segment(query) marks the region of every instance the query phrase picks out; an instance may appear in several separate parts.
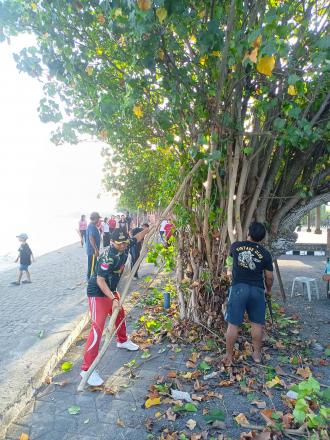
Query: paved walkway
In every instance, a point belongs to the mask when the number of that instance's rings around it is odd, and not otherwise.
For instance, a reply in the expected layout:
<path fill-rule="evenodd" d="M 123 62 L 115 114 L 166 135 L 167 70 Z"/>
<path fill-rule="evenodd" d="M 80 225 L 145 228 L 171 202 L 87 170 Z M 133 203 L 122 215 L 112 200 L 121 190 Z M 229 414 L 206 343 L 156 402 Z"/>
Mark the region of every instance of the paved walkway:
<path fill-rule="evenodd" d="M 70 333 L 79 319 L 86 310 L 84 285 L 86 257 L 85 252 L 77 243 L 38 258 L 31 268 L 32 283 L 18 286 L 11 286 L 10 282 L 16 280 L 16 269 L 1 272 L 0 291 L 1 302 L 0 307 L 0 387 L 1 391 L 0 408 L 0 426 L 4 412 L 16 399 L 18 394 L 29 382 L 46 362 L 50 356 Z"/>
<path fill-rule="evenodd" d="M 326 297 L 326 284 L 322 279 L 326 263 L 326 256 L 282 256 L 278 261 L 281 274 L 287 297 L 286 309 L 289 314 L 298 313 L 301 318 L 302 324 L 309 324 L 304 327 L 302 334 L 304 336 L 310 335 L 312 331 L 316 340 L 325 346 L 330 343 L 330 319 L 329 315 L 330 307 L 330 299 Z M 302 293 L 301 285 L 296 285 L 293 298 L 291 298 L 291 291 L 293 279 L 298 276 L 302 276 L 316 278 L 318 284 L 320 295 L 320 300 L 317 300 L 315 294 L 312 294 L 312 302 L 308 302 L 307 293 Z M 278 283 L 275 275 L 274 291 L 279 299 L 280 297 Z"/>
<path fill-rule="evenodd" d="M 100 374 L 107 379 L 106 387 L 117 387 L 121 390 L 117 395 L 101 392 L 91 392 L 88 388 L 82 393 L 76 392 L 79 381 L 79 373 L 85 340 L 83 338 L 70 350 L 65 359 L 73 362 L 74 368 L 68 373 L 59 372 L 50 385 L 46 385 L 41 389 L 36 398 L 8 431 L 6 440 L 17 440 L 22 432 L 28 433 L 30 440 L 126 440 L 145 440 L 160 437 L 149 434 L 144 425 L 146 418 L 152 418 L 155 422 L 155 414 L 159 411 L 163 411 L 162 407 L 143 408 L 149 385 L 155 382 L 158 375 L 165 377 L 169 370 L 187 371 L 185 363 L 191 353 L 191 346 L 184 346 L 176 351 L 175 346 L 163 344 L 155 345 L 150 348 L 151 358 L 146 360 L 141 357 L 141 351 L 132 353 L 117 349 L 114 341 L 100 365 Z M 320 279 L 326 259 L 319 257 L 285 257 L 279 261 L 283 279 L 288 293 L 293 277 L 300 275 L 313 275 Z M 329 322 L 328 313 L 330 301 L 325 298 L 325 292 L 323 288 L 323 296 L 319 302 L 308 303 L 307 298 L 300 296 L 288 300 L 288 307 L 294 310 L 298 307 L 309 328 L 310 319 L 309 312 L 316 315 L 328 320 L 322 335 L 316 335 L 323 344 L 329 343 Z M 227 392 L 226 410 L 229 415 L 227 427 L 235 438 L 239 433 L 235 424 L 231 421 L 234 413 L 245 410 L 245 400 L 239 395 L 232 396 L 229 388 L 221 388 L 225 400 Z M 131 331 L 142 310 L 135 308 L 128 320 L 128 327 Z M 137 364 L 142 364 L 141 368 L 137 368 L 134 375 L 130 375 L 130 369 L 123 365 L 135 358 Z M 166 427 L 174 427 L 174 423 L 159 418 L 158 434 Z M 79 414 L 70 415 L 67 409 L 75 405 L 79 406 Z M 177 422 L 176 429 L 184 429 L 187 417 Z M 76 293 L 67 290 L 65 295 L 63 289 L 61 298 L 65 300 L 66 294 L 75 295 Z M 151 272 L 152 268 L 148 267 L 140 273 L 143 276 Z M 70 303 L 65 301 L 66 306 L 61 305 L 61 314 Z M 198 422 L 202 428 L 203 422 L 201 418 Z M 315 327 L 320 328 L 319 321 Z M 275 284 L 274 292 L 278 291 Z M 40 329 L 40 325 L 34 328 Z"/>

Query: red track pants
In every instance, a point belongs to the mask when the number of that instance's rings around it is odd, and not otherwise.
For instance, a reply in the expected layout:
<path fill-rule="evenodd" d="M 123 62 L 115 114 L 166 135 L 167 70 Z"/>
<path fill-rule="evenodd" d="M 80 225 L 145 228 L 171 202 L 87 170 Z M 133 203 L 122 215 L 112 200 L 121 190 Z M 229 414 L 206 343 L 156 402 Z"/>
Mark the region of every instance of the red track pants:
<path fill-rule="evenodd" d="M 94 360 L 97 357 L 102 335 L 107 317 L 112 314 L 112 300 L 107 297 L 88 297 L 89 304 L 92 322 L 92 327 L 85 347 L 83 363 L 81 369 L 87 371 Z M 122 307 L 118 314 L 115 324 L 116 330 L 118 327 L 117 336 L 118 342 L 122 343 L 127 341 L 126 327 L 125 322 L 121 322 L 125 317 L 125 313 Z"/>

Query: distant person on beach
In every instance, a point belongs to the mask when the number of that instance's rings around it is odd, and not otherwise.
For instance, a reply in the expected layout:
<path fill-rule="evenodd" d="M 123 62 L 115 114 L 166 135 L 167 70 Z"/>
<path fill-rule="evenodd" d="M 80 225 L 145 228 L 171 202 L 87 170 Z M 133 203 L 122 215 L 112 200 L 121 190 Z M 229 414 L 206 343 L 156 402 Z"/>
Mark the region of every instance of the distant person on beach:
<path fill-rule="evenodd" d="M 87 228 L 86 233 L 86 250 L 88 258 L 87 279 L 89 279 L 91 275 L 94 271 L 96 261 L 99 255 L 100 243 L 100 232 L 97 225 L 101 217 L 98 212 L 92 212 L 90 216 L 90 222 Z"/>
<path fill-rule="evenodd" d="M 173 224 L 171 219 L 169 218 L 167 221 L 166 225 L 164 226 L 164 230 L 166 241 L 167 242 L 173 236 L 175 229 L 175 225 Z"/>
<path fill-rule="evenodd" d="M 132 268 L 138 259 L 140 256 L 141 251 L 143 242 L 143 240 L 133 244 L 130 248 L 131 260 L 131 262 Z M 149 229 L 149 224 L 147 223 L 143 223 L 141 227 L 138 227 L 134 228 L 130 231 L 133 238 L 135 236 L 140 232 L 141 232 L 145 229 Z M 138 267 L 134 275 L 134 276 L 137 280 L 139 278 L 138 273 L 139 267 Z"/>
<path fill-rule="evenodd" d="M 79 232 L 81 240 L 81 245 L 83 248 L 83 246 L 86 241 L 86 236 L 87 224 L 86 217 L 85 215 L 81 215 L 81 218 L 79 222 Z"/>
<path fill-rule="evenodd" d="M 26 233 L 22 233 L 16 237 L 21 241 L 21 245 L 18 250 L 19 254 L 15 262 L 20 262 L 19 267 L 18 280 L 11 283 L 11 284 L 16 286 L 20 285 L 24 271 L 27 279 L 22 281 L 22 284 L 27 284 L 31 283 L 31 279 L 30 274 L 28 269 L 34 259 L 33 254 L 27 242 L 28 237 Z"/>
<path fill-rule="evenodd" d="M 163 220 L 162 221 L 160 227 L 160 237 L 162 242 L 164 242 L 165 241 L 164 237 L 165 233 L 165 227 L 167 224 L 167 220 L 165 219 Z"/>
<path fill-rule="evenodd" d="M 87 289 L 87 293 L 92 323 L 92 327 L 85 347 L 83 363 L 81 369 L 81 376 L 83 377 L 97 356 L 103 331 L 107 317 L 111 315 L 113 310 L 119 307 L 120 294 L 116 290 L 128 256 L 129 248 L 134 244 L 141 241 L 148 232 L 148 227 L 131 238 L 125 232 L 120 229 L 116 229 L 111 236 L 111 245 L 104 250 L 99 257 L 96 265 L 94 274 L 89 278 Z M 117 329 L 117 347 L 131 351 L 136 351 L 140 347 L 127 338 L 124 309 L 121 307 L 116 320 L 115 325 Z M 103 380 L 95 369 L 87 381 L 90 386 L 99 386 L 103 384 Z"/>
<path fill-rule="evenodd" d="M 111 217 L 108 222 L 109 227 L 109 231 L 111 235 L 113 233 L 116 228 L 116 220 L 114 215 L 111 215 Z"/>
<path fill-rule="evenodd" d="M 118 226 L 123 232 L 128 233 L 128 230 L 127 223 L 125 215 L 121 215 L 121 217 L 118 223 Z"/>
<path fill-rule="evenodd" d="M 106 247 L 110 245 L 110 228 L 108 223 L 108 219 L 109 218 L 105 217 L 102 224 L 103 240 L 103 246 Z"/>

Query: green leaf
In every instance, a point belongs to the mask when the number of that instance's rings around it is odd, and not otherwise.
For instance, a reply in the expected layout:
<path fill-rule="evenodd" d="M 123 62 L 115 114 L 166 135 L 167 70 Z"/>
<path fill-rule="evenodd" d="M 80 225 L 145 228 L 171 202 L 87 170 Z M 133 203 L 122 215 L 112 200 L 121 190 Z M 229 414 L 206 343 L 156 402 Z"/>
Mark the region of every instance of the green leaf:
<path fill-rule="evenodd" d="M 280 363 L 285 364 L 289 364 L 290 362 L 290 358 L 287 356 L 278 356 L 278 358 L 277 358 Z"/>
<path fill-rule="evenodd" d="M 300 424 L 304 423 L 306 415 L 304 411 L 298 410 L 296 408 L 293 412 L 293 414 L 295 422 L 300 423 Z"/>
<path fill-rule="evenodd" d="M 198 410 L 197 406 L 192 403 L 186 403 L 184 406 L 184 410 L 188 412 L 197 412 Z"/>
<path fill-rule="evenodd" d="M 61 366 L 62 371 L 67 372 L 71 370 L 73 366 L 73 363 L 69 361 L 65 361 L 67 362 L 64 362 Z"/>
<path fill-rule="evenodd" d="M 202 371 L 207 371 L 211 369 L 212 369 L 212 367 L 204 361 L 203 361 L 198 365 L 198 369 Z"/>
<path fill-rule="evenodd" d="M 204 419 L 207 424 L 211 423 L 217 420 L 221 421 L 225 421 L 225 415 L 223 411 L 215 409 L 214 409 L 204 416 Z"/>
<path fill-rule="evenodd" d="M 293 85 L 297 83 L 300 79 L 296 74 L 291 74 L 293 75 L 289 75 L 288 79 L 288 83 L 289 85 Z"/>
<path fill-rule="evenodd" d="M 141 358 L 143 359 L 147 359 L 151 357 L 151 353 L 147 350 L 146 350 L 142 353 Z"/>
<path fill-rule="evenodd" d="M 172 411 L 176 413 L 177 412 L 181 412 L 185 411 L 185 409 L 184 405 L 175 405 L 172 407 Z"/>
<path fill-rule="evenodd" d="M 80 407 L 76 405 L 74 405 L 68 408 L 68 413 L 72 415 L 75 415 L 80 413 Z"/>
<path fill-rule="evenodd" d="M 328 357 L 330 357 L 330 348 L 327 348 L 325 351 L 325 355 Z"/>
<path fill-rule="evenodd" d="M 326 401 L 329 402 L 330 402 L 330 387 L 326 388 L 321 394 L 321 398 Z"/>
<path fill-rule="evenodd" d="M 249 155 L 253 152 L 253 148 L 251 147 L 247 147 L 243 148 L 243 150 L 244 154 Z"/>
<path fill-rule="evenodd" d="M 40 339 L 43 338 L 44 334 L 44 330 L 40 330 L 42 331 L 39 331 L 38 336 Z"/>

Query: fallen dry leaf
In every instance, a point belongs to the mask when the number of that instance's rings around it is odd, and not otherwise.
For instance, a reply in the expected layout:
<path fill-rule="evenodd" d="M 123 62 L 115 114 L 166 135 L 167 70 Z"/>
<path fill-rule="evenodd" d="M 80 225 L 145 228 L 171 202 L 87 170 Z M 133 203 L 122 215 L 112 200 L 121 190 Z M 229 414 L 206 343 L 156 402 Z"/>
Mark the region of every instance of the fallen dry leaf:
<path fill-rule="evenodd" d="M 282 418 L 283 427 L 287 429 L 290 428 L 294 418 L 292 414 L 288 413 L 286 414 L 284 414 Z"/>
<path fill-rule="evenodd" d="M 189 368 L 195 368 L 196 366 L 197 365 L 193 362 L 189 360 L 186 362 L 186 367 Z"/>
<path fill-rule="evenodd" d="M 158 411 L 158 412 L 155 413 L 155 416 L 158 420 L 162 415 L 162 413 Z"/>
<path fill-rule="evenodd" d="M 167 375 L 168 378 L 175 378 L 177 377 L 177 373 L 174 371 L 170 371 Z"/>
<path fill-rule="evenodd" d="M 200 353 L 194 352 L 193 352 L 190 357 L 189 360 L 190 361 L 194 363 L 196 363 L 196 362 L 200 355 L 198 354 Z"/>
<path fill-rule="evenodd" d="M 118 418 L 116 423 L 117 425 L 118 426 L 124 428 L 125 426 L 125 425 L 124 421 L 119 418 Z"/>
<path fill-rule="evenodd" d="M 203 387 L 200 383 L 198 379 L 196 379 L 194 385 L 194 389 L 195 391 L 199 391 L 203 389 Z"/>
<path fill-rule="evenodd" d="M 252 405 L 256 405 L 257 407 L 257 408 L 261 409 L 265 409 L 266 407 L 266 402 L 264 401 L 253 400 L 251 403 Z"/>
<path fill-rule="evenodd" d="M 281 349 L 285 349 L 286 347 L 283 343 L 282 341 L 277 341 L 275 345 L 277 347 L 275 348 Z"/>
<path fill-rule="evenodd" d="M 153 420 L 149 418 L 147 418 L 144 423 L 145 426 L 148 431 L 151 431 L 153 426 Z"/>
<path fill-rule="evenodd" d="M 239 415 L 235 417 L 235 420 L 239 425 L 244 426 L 249 425 L 249 422 L 244 413 L 239 413 L 241 414 L 237 414 Z"/>
<path fill-rule="evenodd" d="M 175 421 L 177 416 L 171 409 L 172 408 L 168 408 L 166 412 L 167 419 L 171 421 Z"/>
<path fill-rule="evenodd" d="M 190 438 L 190 440 L 201 440 L 203 438 L 201 433 L 200 435 L 199 433 L 197 434 L 192 434 Z M 206 438 L 205 436 L 204 438 Z"/>
<path fill-rule="evenodd" d="M 267 408 L 260 411 L 260 414 L 266 422 L 268 424 L 274 425 L 274 422 L 271 417 L 272 417 L 273 411 L 272 409 L 267 409 Z"/>
<path fill-rule="evenodd" d="M 186 373 L 181 375 L 181 377 L 185 379 L 190 379 L 188 380 L 192 379 L 193 372 L 192 374 L 192 372 L 188 372 Z"/>
<path fill-rule="evenodd" d="M 118 386 L 115 386 L 111 387 L 104 387 L 104 390 L 103 390 L 105 394 L 115 395 L 118 394 L 119 390 L 120 390 Z"/>
<path fill-rule="evenodd" d="M 307 379 L 312 373 L 312 372 L 309 367 L 305 367 L 307 368 L 298 368 L 296 372 L 299 375 L 305 379 Z"/>
<path fill-rule="evenodd" d="M 20 436 L 19 440 L 29 440 L 29 435 L 26 433 L 22 432 Z"/>
<path fill-rule="evenodd" d="M 219 382 L 219 386 L 227 387 L 225 386 L 231 386 L 233 382 L 230 380 L 223 380 Z"/>
<path fill-rule="evenodd" d="M 271 380 L 266 382 L 266 386 L 269 388 L 272 388 L 277 385 L 282 385 L 282 383 L 281 379 L 277 376 L 276 376 Z"/>
<path fill-rule="evenodd" d="M 186 424 L 187 427 L 191 430 L 193 430 L 196 426 L 197 422 L 195 420 L 191 419 L 189 419 Z"/>
<path fill-rule="evenodd" d="M 191 394 L 193 395 L 191 396 L 192 400 L 198 401 L 202 401 L 204 398 L 204 396 L 195 394 Z"/>
<path fill-rule="evenodd" d="M 154 398 L 150 398 L 146 400 L 145 405 L 146 408 L 149 408 L 153 406 L 158 405 L 161 403 L 161 399 L 160 397 L 156 397 Z"/>
<path fill-rule="evenodd" d="M 51 384 L 52 382 L 52 377 L 50 376 L 46 376 L 45 380 L 44 381 L 45 384 Z"/>

